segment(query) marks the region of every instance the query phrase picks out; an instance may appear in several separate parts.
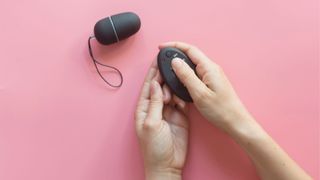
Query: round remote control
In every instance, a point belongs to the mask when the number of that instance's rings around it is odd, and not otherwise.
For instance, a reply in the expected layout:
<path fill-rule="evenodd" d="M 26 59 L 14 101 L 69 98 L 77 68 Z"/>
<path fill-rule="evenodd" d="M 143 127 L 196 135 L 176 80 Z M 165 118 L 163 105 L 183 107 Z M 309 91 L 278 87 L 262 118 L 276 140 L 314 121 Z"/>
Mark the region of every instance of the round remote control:
<path fill-rule="evenodd" d="M 164 81 L 168 86 L 174 94 L 183 100 L 188 102 L 192 102 L 192 99 L 188 91 L 178 78 L 172 68 L 171 63 L 172 59 L 176 58 L 177 57 L 183 60 L 195 71 L 195 64 L 193 64 L 189 57 L 185 55 L 182 51 L 176 48 L 168 47 L 160 50 L 160 51 L 157 58 L 157 62 L 159 69 L 161 75 Z"/>

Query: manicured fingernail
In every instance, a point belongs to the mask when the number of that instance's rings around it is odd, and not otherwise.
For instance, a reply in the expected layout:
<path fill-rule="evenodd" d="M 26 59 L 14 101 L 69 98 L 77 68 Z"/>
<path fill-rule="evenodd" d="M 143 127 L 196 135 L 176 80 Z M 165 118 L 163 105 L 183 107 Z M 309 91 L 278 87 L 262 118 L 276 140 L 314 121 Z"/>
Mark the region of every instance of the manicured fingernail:
<path fill-rule="evenodd" d="M 174 58 L 171 63 L 173 68 L 175 69 L 179 68 L 182 64 L 182 59 L 178 58 Z"/>

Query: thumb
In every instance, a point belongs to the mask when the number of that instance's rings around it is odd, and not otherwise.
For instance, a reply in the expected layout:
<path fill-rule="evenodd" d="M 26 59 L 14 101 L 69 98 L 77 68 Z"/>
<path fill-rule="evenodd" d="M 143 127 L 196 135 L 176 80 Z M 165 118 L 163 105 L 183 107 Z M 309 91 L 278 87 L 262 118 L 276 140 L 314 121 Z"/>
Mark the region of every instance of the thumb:
<path fill-rule="evenodd" d="M 171 63 L 172 63 L 172 67 L 175 73 L 179 79 L 186 87 L 191 96 L 194 101 L 198 101 L 197 100 L 207 96 L 209 92 L 210 92 L 208 87 L 199 79 L 195 73 L 188 64 L 181 59 L 179 58 L 174 58 Z"/>

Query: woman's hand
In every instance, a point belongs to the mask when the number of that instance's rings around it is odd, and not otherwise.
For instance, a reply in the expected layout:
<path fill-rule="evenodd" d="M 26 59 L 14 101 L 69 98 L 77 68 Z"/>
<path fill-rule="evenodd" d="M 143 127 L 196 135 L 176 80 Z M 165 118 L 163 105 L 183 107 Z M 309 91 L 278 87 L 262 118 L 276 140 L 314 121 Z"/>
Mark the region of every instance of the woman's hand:
<path fill-rule="evenodd" d="M 188 44 L 180 42 L 168 42 L 160 45 L 160 48 L 169 47 L 174 47 L 183 51 L 191 60 L 196 66 L 196 75 L 190 67 L 183 61 L 177 58 L 172 61 L 172 65 L 173 69 L 180 80 L 187 88 L 193 100 L 195 105 L 202 115 L 212 123 L 223 130 L 228 132 L 231 127 L 237 126 L 241 123 L 245 123 L 251 119 L 246 117 L 250 116 L 236 94 L 232 86 L 225 75 L 222 69 L 197 48 Z"/>
<path fill-rule="evenodd" d="M 185 162 L 187 152 L 188 136 L 188 123 L 186 115 L 187 110 L 187 106 L 185 102 L 175 96 L 173 98 L 165 85 L 161 88 L 162 81 L 155 61 L 151 67 L 147 75 L 144 83 L 136 110 L 135 118 L 136 122 L 136 129 L 143 155 L 144 161 L 146 179 L 181 179 L 181 175 Z"/>
<path fill-rule="evenodd" d="M 241 102 L 221 68 L 213 62 L 199 50 L 193 46 L 179 42 L 171 42 L 160 45 L 160 48 L 169 46 L 178 48 L 187 54 L 196 66 L 196 70 L 197 76 L 194 72 L 185 62 L 180 59 L 174 59 L 172 62 L 173 69 L 178 77 L 187 88 L 193 100 L 195 105 L 202 115 L 206 117 L 209 121 L 221 129 L 227 132 L 245 151 L 252 160 L 262 180 L 263 179 L 274 179 L 291 180 L 295 179 L 300 180 L 304 179 L 308 180 L 312 178 L 300 168 L 281 148 L 260 126 L 251 116 Z"/>

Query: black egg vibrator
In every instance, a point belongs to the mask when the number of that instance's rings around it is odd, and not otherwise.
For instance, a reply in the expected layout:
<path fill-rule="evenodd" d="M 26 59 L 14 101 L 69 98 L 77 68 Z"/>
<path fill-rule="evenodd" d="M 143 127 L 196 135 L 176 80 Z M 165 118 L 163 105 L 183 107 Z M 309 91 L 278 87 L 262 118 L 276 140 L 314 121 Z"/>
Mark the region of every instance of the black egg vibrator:
<path fill-rule="evenodd" d="M 139 16 L 134 13 L 130 12 L 126 12 L 107 17 L 100 20 L 95 24 L 94 29 L 94 36 L 90 36 L 88 40 L 89 53 L 94 63 L 97 72 L 104 82 L 110 86 L 116 88 L 121 86 L 123 82 L 123 77 L 121 72 L 115 67 L 108 65 L 102 63 L 97 60 L 96 59 L 93 54 L 91 44 L 91 40 L 95 38 L 100 44 L 105 45 L 110 45 L 118 42 L 131 36 L 139 31 L 141 24 Z M 120 78 L 120 83 L 115 85 L 106 80 L 102 75 L 99 69 L 97 64 L 115 70 L 119 74 Z"/>
<path fill-rule="evenodd" d="M 109 45 L 120 41 L 129 37 L 139 31 L 141 25 L 140 18 L 135 14 L 131 12 L 125 12 L 127 13 L 122 13 L 114 15 L 111 16 L 100 20 L 95 24 L 94 29 L 94 35 L 98 42 L 104 45 Z"/>

